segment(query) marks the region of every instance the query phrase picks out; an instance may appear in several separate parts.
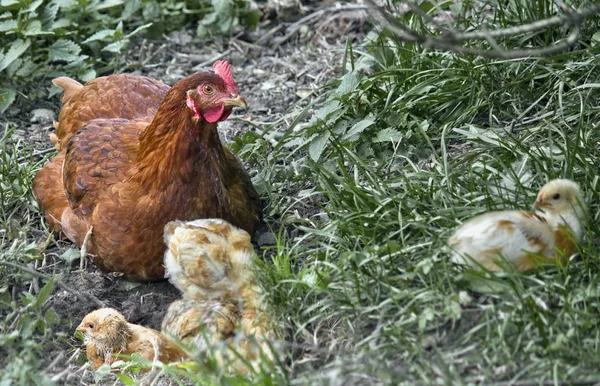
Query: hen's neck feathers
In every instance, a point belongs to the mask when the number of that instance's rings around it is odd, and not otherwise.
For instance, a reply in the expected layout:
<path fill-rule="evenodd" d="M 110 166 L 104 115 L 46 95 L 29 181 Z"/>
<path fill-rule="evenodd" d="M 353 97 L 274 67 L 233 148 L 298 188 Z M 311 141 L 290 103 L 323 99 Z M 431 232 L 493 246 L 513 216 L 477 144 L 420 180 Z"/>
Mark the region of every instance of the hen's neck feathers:
<path fill-rule="evenodd" d="M 217 124 L 195 119 L 191 110 L 185 106 L 185 92 L 172 89 L 167 95 L 156 114 L 152 122 L 140 136 L 140 145 L 137 160 L 139 174 L 142 184 L 149 188 L 163 188 L 171 184 L 175 181 L 186 183 L 203 182 L 214 181 L 218 196 L 222 187 L 220 186 L 223 176 L 223 168 L 227 166 L 225 153 L 217 131 Z"/>

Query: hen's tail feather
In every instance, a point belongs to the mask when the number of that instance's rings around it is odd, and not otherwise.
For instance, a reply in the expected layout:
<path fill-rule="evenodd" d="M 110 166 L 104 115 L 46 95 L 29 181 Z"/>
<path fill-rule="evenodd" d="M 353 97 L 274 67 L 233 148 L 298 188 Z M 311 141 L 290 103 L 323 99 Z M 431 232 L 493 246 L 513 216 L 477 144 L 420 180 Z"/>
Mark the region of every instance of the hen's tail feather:
<path fill-rule="evenodd" d="M 61 101 L 64 103 L 68 102 L 71 99 L 83 88 L 83 85 L 75 80 L 67 77 L 60 77 L 52 80 L 52 83 L 58 87 L 62 88 L 64 91 Z"/>

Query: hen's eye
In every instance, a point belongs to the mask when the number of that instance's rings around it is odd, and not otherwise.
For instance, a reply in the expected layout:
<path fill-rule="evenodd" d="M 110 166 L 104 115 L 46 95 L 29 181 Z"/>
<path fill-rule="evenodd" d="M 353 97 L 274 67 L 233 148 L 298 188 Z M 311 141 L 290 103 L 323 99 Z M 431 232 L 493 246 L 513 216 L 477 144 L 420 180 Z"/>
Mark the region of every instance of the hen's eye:
<path fill-rule="evenodd" d="M 205 93 L 209 94 L 213 93 L 214 90 L 212 86 L 208 85 L 204 85 L 203 90 Z"/>
<path fill-rule="evenodd" d="M 93 323 L 88 323 L 88 327 L 93 329 L 95 326 Z"/>
<path fill-rule="evenodd" d="M 552 197 L 555 201 L 556 200 L 560 199 L 560 195 L 561 194 L 557 193 Z"/>

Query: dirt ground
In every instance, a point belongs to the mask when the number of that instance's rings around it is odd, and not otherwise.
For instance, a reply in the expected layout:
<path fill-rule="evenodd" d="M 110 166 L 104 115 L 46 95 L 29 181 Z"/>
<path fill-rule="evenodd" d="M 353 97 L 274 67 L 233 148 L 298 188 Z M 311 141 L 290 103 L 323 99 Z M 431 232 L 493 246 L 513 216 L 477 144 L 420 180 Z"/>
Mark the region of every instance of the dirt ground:
<path fill-rule="evenodd" d="M 122 59 L 122 71 L 154 77 L 171 84 L 203 68 L 209 68 L 217 59 L 227 59 L 232 66 L 241 95 L 247 99 L 250 109 L 246 113 L 235 111 L 230 119 L 220 124 L 219 129 L 224 142 L 247 130 L 256 130 L 244 121 L 249 119 L 259 127 L 280 120 L 283 125 L 318 93 L 321 86 L 341 72 L 340 66 L 346 41 L 359 42 L 363 38 L 367 22 L 364 13 L 348 2 L 335 10 L 314 14 L 329 6 L 318 1 L 291 12 L 275 10 L 276 18 L 265 22 L 255 31 L 237 34 L 234 38 L 215 38 L 199 42 L 193 30 L 174 33 L 162 41 L 149 41 L 140 39 L 130 45 L 130 50 Z M 83 272 L 79 270 L 79 259 L 75 259 L 70 265 L 60 257 L 66 250 L 75 248 L 70 242 L 59 240 L 58 245 L 45 249 L 45 265 L 38 268 L 41 273 L 62 273 L 62 282 L 80 296 L 57 287 L 47 302 L 47 307 L 53 307 L 61 319 L 58 342 L 49 347 L 45 357 L 45 373 L 54 377 L 61 384 L 83 384 L 94 381 L 90 370 L 81 366 L 84 362 L 81 343 L 73 337 L 74 330 L 85 314 L 98 307 L 92 297 L 123 312 L 128 321 L 158 329 L 168 306 L 180 293 L 167 282 L 139 283 L 126 281 L 117 274 L 104 274 L 88 258 L 87 267 Z M 38 110 L 23 116 L 13 137 L 33 145 L 35 155 L 40 156 L 53 152 L 48 137 L 60 109 L 59 97 L 55 96 Z M 264 223 L 253 237 L 256 247 L 271 244 L 274 240 Z M 41 242 L 48 236 L 38 230 L 31 230 L 31 237 Z"/>

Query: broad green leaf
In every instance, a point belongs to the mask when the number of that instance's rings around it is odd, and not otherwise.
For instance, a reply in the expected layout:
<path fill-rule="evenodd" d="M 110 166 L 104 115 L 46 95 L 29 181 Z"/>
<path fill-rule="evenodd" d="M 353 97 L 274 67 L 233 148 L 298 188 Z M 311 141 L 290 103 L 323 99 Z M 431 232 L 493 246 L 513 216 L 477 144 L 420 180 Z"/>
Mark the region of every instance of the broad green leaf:
<path fill-rule="evenodd" d="M 114 37 L 118 39 L 124 36 L 123 31 L 123 21 L 119 21 L 115 29 L 115 32 Z"/>
<path fill-rule="evenodd" d="M 60 256 L 60 258 L 64 260 L 69 264 L 76 260 L 80 258 L 80 252 L 78 249 L 70 248 L 63 252 Z"/>
<path fill-rule="evenodd" d="M 53 35 L 53 32 L 43 31 L 42 24 L 39 20 L 34 20 L 29 23 L 26 26 L 21 33 L 25 36 L 30 36 L 49 35 Z"/>
<path fill-rule="evenodd" d="M 4 113 L 9 106 L 13 103 L 15 99 L 17 94 L 16 90 L 12 89 L 6 89 L 8 88 L 4 89 L 0 89 L 0 113 Z"/>
<path fill-rule="evenodd" d="M 53 2 L 63 9 L 69 9 L 80 5 L 77 1 L 73 0 L 54 0 Z"/>
<path fill-rule="evenodd" d="M 0 334 L 0 344 L 4 346 L 5 345 L 7 345 L 19 337 L 19 330 L 14 330 L 7 334 Z"/>
<path fill-rule="evenodd" d="M 95 70 L 93 69 L 89 69 L 89 70 L 79 76 L 79 79 L 84 82 L 86 82 L 86 83 L 96 78 L 97 76 L 97 74 Z"/>
<path fill-rule="evenodd" d="M 59 61 L 72 62 L 79 59 L 79 55 L 81 48 L 77 44 L 70 40 L 63 39 L 59 39 L 49 48 L 48 59 L 51 61 Z"/>
<path fill-rule="evenodd" d="M 57 29 L 67 28 L 71 27 L 72 23 L 71 21 L 66 18 L 62 18 L 57 20 L 52 24 L 51 30 L 53 30 L 53 31 Z"/>
<path fill-rule="evenodd" d="M 360 77 L 354 72 L 349 72 L 343 76 L 340 84 L 336 90 L 336 94 L 343 95 L 351 92 L 355 90 L 358 86 L 360 82 Z"/>
<path fill-rule="evenodd" d="M 600 45 L 600 31 L 595 33 L 594 34 L 592 37 L 592 46 L 595 46 L 593 47 Z"/>
<path fill-rule="evenodd" d="M 7 76 L 11 78 L 13 78 L 14 77 L 16 72 L 20 69 L 23 63 L 23 59 L 19 58 L 14 61 L 4 70 Z M 20 186 L 17 186 L 16 189 L 20 189 Z"/>
<path fill-rule="evenodd" d="M 13 30 L 16 30 L 18 26 L 18 24 L 16 20 L 3 20 L 5 21 L 0 21 L 0 32 L 5 32 Z"/>
<path fill-rule="evenodd" d="M 123 4 L 123 0 L 106 0 L 104 1 L 91 3 L 95 4 L 87 9 L 90 11 L 99 11 L 104 10 L 118 6 L 119 6 Z"/>
<path fill-rule="evenodd" d="M 403 138 L 403 134 L 395 129 L 391 128 L 385 128 L 387 129 L 380 130 L 377 134 L 372 140 L 372 142 L 378 143 L 379 142 L 383 142 L 398 141 Z"/>
<path fill-rule="evenodd" d="M 331 134 L 329 131 L 325 131 L 318 136 L 310 143 L 309 148 L 309 154 L 312 160 L 316 162 L 320 157 L 324 149 Z"/>
<path fill-rule="evenodd" d="M 204 25 L 201 23 L 199 23 L 197 27 L 196 34 L 199 37 L 204 37 L 208 35 L 208 28 Z"/>
<path fill-rule="evenodd" d="M 511 291 L 510 285 L 504 281 L 500 278 L 493 277 L 485 278 L 482 273 L 478 272 L 471 273 L 467 271 L 463 275 L 464 278 L 468 283 L 471 290 L 478 293 L 491 294 L 510 293 Z"/>
<path fill-rule="evenodd" d="M 202 19 L 201 24 L 203 24 L 205 26 L 207 26 L 216 23 L 218 19 L 218 14 L 215 12 L 208 14 Z"/>
<path fill-rule="evenodd" d="M 129 40 L 123 39 L 110 44 L 103 48 L 102 51 L 106 51 L 110 52 L 119 53 L 125 48 Z"/>
<path fill-rule="evenodd" d="M 142 6 L 142 1 L 140 0 L 130 0 L 126 2 L 125 3 L 123 10 L 121 14 L 120 20 L 128 20 L 132 18 L 140 9 Z M 144 15 L 143 15 L 145 20 L 149 19 Z"/>
<path fill-rule="evenodd" d="M 19 5 L 20 2 L 17 0 L 1 0 L 0 2 L 0 6 L 5 7 L 10 7 L 15 5 Z"/>
<path fill-rule="evenodd" d="M 2 56 L 2 59 L 0 59 L 0 71 L 4 70 L 7 67 L 15 60 L 21 56 L 30 46 L 31 44 L 30 40 L 18 39 L 12 43 L 7 53 Z"/>
<path fill-rule="evenodd" d="M 51 277 L 51 278 L 44 286 L 40 291 L 38 295 L 35 303 L 35 307 L 42 307 L 52 292 L 53 287 L 54 283 L 54 277 Z"/>
<path fill-rule="evenodd" d="M 419 314 L 418 321 L 419 330 L 424 330 L 427 324 L 427 322 L 432 321 L 435 317 L 435 313 L 433 309 L 429 307 L 427 307 Z"/>
<path fill-rule="evenodd" d="M 367 118 L 365 119 L 360 121 L 353 125 L 343 137 L 344 140 L 351 139 L 358 134 L 359 134 L 369 127 L 375 122 L 373 118 Z"/>
<path fill-rule="evenodd" d="M 117 376 L 122 383 L 127 386 L 131 386 L 135 385 L 135 383 L 133 379 L 129 376 L 123 373 L 117 373 Z"/>
<path fill-rule="evenodd" d="M 260 21 L 260 17 L 261 15 L 257 12 L 248 12 L 244 17 L 244 22 L 249 28 L 253 28 L 257 26 Z"/>
<path fill-rule="evenodd" d="M 45 313 L 44 316 L 45 321 L 47 326 L 50 326 L 58 324 L 60 322 L 60 318 L 54 310 L 53 308 L 48 308 Z"/>
<path fill-rule="evenodd" d="M 315 115 L 316 118 L 321 120 L 326 121 L 333 113 L 338 111 L 340 106 L 340 102 L 336 100 L 332 100 L 327 103 L 316 112 Z"/>
<path fill-rule="evenodd" d="M 153 20 L 160 19 L 161 13 L 161 9 L 159 4 L 155 1 L 150 1 L 152 2 L 144 3 L 143 8 L 144 6 L 142 13 L 145 21 L 146 20 Z"/>
<path fill-rule="evenodd" d="M 428 13 L 433 7 L 432 3 L 428 2 L 430 1 L 426 1 L 422 3 L 418 6 L 426 13 Z"/>
<path fill-rule="evenodd" d="M 36 11 L 39 6 L 43 4 L 44 0 L 39 0 L 32 2 L 27 8 L 23 9 L 22 13 L 23 12 L 27 12 L 28 13 Z"/>
<path fill-rule="evenodd" d="M 232 4 L 231 0 L 212 0 L 212 4 L 215 14 L 226 15 L 227 15 L 231 14 L 232 10 Z"/>
<path fill-rule="evenodd" d="M 105 29 L 95 33 L 91 36 L 83 41 L 82 44 L 84 44 L 95 41 L 102 40 L 108 37 L 112 37 L 113 36 L 115 31 L 110 29 Z"/>
<path fill-rule="evenodd" d="M 39 18 L 42 23 L 43 28 L 48 31 L 51 31 L 58 12 L 58 5 L 54 3 L 50 3 L 43 9 L 41 13 Z"/>
<path fill-rule="evenodd" d="M 98 382 L 109 375 L 110 375 L 111 371 L 111 366 L 106 364 L 99 367 L 95 372 L 94 370 L 93 375 L 95 382 Z"/>

